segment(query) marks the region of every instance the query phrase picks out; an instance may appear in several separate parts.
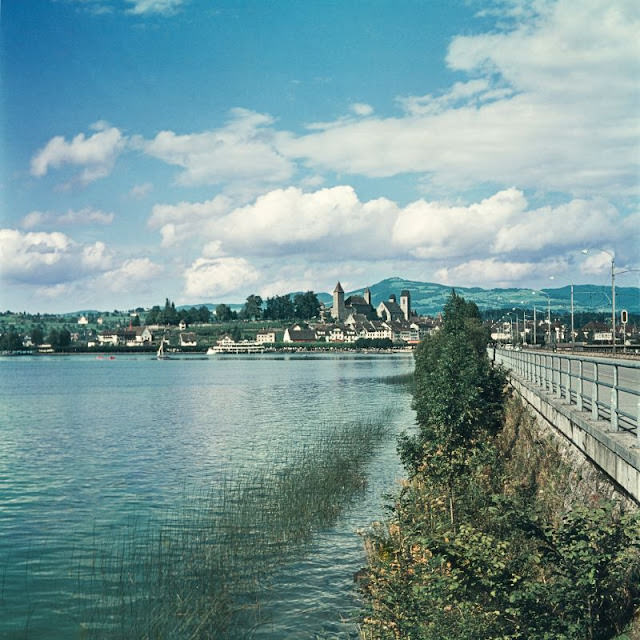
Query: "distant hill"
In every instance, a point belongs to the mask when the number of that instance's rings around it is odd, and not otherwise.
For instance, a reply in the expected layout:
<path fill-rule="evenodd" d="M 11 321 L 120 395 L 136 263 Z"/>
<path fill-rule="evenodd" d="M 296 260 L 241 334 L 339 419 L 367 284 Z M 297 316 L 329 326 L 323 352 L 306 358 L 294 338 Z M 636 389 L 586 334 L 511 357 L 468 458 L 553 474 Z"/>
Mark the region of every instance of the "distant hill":
<path fill-rule="evenodd" d="M 441 312 L 453 288 L 467 300 L 475 302 L 481 310 L 509 308 L 514 307 L 531 309 L 535 306 L 539 309 L 547 309 L 547 296 L 528 288 L 484 289 L 477 287 L 455 287 L 409 280 L 398 277 L 391 277 L 369 286 L 374 307 L 394 293 L 399 301 L 400 292 L 405 289 L 410 292 L 412 308 L 422 315 L 433 315 Z M 597 285 L 574 285 L 574 312 L 606 312 L 611 310 L 611 287 Z M 616 287 L 616 310 L 626 309 L 630 313 L 640 313 L 640 287 Z M 570 312 L 570 286 L 541 289 L 549 296 L 551 310 L 555 312 Z M 318 296 L 326 305 L 331 305 L 332 297 L 327 294 L 322 294 Z M 345 297 L 352 295 L 362 295 L 364 288 L 345 292 Z"/>
<path fill-rule="evenodd" d="M 408 290 L 411 295 L 412 309 L 423 315 L 435 315 L 441 312 L 453 288 L 467 300 L 475 302 L 481 310 L 494 309 L 506 309 L 516 307 L 530 309 L 534 307 L 547 310 L 547 296 L 528 288 L 502 288 L 485 289 L 477 287 L 455 287 L 433 283 L 408 280 L 398 277 L 391 277 L 369 286 L 374 307 L 394 293 L 398 300 L 402 290 Z M 574 312 L 611 312 L 611 288 L 606 285 L 574 285 Z M 624 309 L 633 314 L 640 314 L 640 287 L 616 287 L 616 311 Z M 551 311 L 558 312 L 570 312 L 570 285 L 557 288 L 546 288 L 541 290 L 549 296 Z M 205 306 L 214 313 L 218 303 L 209 302 L 178 306 L 177 309 Z M 327 293 L 317 293 L 319 300 L 327 306 L 332 306 L 332 296 Z M 91 314 L 98 315 L 102 312 L 96 310 L 84 310 L 65 315 L 73 316 Z M 244 302 L 226 303 L 232 310 L 239 311 L 244 307 Z M 344 293 L 346 298 L 351 295 L 362 295 L 364 287 Z M 291 297 L 299 292 L 290 292 Z"/>

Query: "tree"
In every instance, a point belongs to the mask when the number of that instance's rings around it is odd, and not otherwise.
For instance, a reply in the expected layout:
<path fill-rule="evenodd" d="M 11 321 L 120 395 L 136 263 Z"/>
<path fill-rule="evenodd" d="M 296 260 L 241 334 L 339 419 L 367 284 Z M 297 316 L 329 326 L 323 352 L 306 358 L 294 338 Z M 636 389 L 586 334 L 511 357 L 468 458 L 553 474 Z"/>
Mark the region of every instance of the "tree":
<path fill-rule="evenodd" d="M 232 315 L 232 311 L 228 305 L 224 304 L 219 304 L 216 308 L 215 314 L 218 322 L 227 322 L 231 320 L 233 316 Z"/>
<path fill-rule="evenodd" d="M 58 344 L 59 338 L 59 333 L 57 329 L 53 328 L 52 327 L 47 335 L 46 342 L 55 348 Z"/>
<path fill-rule="evenodd" d="M 69 346 L 71 342 L 71 335 L 69 331 L 65 328 L 64 328 L 59 331 L 58 338 L 58 346 L 61 348 L 65 348 Z"/>
<path fill-rule="evenodd" d="M 266 308 L 263 316 L 267 319 L 278 320 L 285 320 L 292 319 L 295 314 L 295 307 L 289 295 L 269 297 L 266 301 Z"/>
<path fill-rule="evenodd" d="M 313 291 L 308 291 L 303 294 L 296 294 L 293 301 L 294 307 L 294 313 L 296 318 L 307 320 L 317 316 L 319 313 L 320 307 L 320 303 L 316 295 Z"/>
<path fill-rule="evenodd" d="M 492 368 L 486 353 L 488 330 L 482 325 L 477 306 L 452 293 L 444 309 L 442 330 L 423 339 L 416 352 L 414 406 L 419 429 L 416 435 L 402 435 L 399 444 L 399 451 L 403 462 L 412 475 L 427 466 L 431 478 L 438 479 L 447 488 L 451 518 L 453 523 L 456 484 L 464 480 L 465 471 L 474 453 L 474 444 L 482 434 L 497 432 L 502 422 L 504 406 L 503 402 L 504 376 L 500 370 Z"/>
<path fill-rule="evenodd" d="M 12 351 L 21 350 L 23 346 L 22 340 L 22 336 L 15 331 L 14 329 L 10 329 L 8 332 L 3 334 L 0 338 L 0 349 L 4 351 Z"/>
<path fill-rule="evenodd" d="M 262 314 L 262 309 L 263 299 L 258 295 L 251 294 L 247 298 L 245 304 L 241 312 L 240 316 L 242 319 L 253 320 L 259 319 Z"/>
<path fill-rule="evenodd" d="M 198 309 L 197 314 L 197 320 L 202 323 L 209 323 L 211 319 L 211 312 L 207 307 L 203 305 Z"/>
<path fill-rule="evenodd" d="M 159 324 L 159 318 L 161 311 L 160 307 L 158 305 L 154 305 L 151 309 L 146 316 L 146 324 L 150 325 L 153 324 Z"/>
<path fill-rule="evenodd" d="M 44 333 L 41 327 L 34 327 L 31 332 L 31 340 L 34 345 L 38 346 L 44 342 Z"/>

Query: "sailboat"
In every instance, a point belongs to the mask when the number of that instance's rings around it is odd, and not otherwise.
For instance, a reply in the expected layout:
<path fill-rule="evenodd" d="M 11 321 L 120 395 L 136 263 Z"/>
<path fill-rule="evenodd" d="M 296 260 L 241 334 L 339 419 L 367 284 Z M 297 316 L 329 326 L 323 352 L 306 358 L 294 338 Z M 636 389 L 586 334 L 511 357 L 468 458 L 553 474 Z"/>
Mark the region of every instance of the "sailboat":
<path fill-rule="evenodd" d="M 165 353 L 164 348 L 165 341 L 165 337 L 163 336 L 162 340 L 161 338 L 160 344 L 158 348 L 156 357 L 160 360 L 164 359 L 168 359 L 168 357 Z"/>

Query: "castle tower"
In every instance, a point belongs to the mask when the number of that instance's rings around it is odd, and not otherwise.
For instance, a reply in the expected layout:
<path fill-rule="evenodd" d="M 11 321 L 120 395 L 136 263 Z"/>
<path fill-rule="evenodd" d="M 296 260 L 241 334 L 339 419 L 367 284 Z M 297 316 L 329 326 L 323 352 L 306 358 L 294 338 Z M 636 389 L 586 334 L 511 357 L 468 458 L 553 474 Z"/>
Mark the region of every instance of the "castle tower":
<path fill-rule="evenodd" d="M 371 293 L 369 289 L 370 288 L 365 288 L 363 293 L 363 297 L 366 303 L 370 305 L 371 305 Z"/>
<path fill-rule="evenodd" d="M 411 305 L 410 292 L 407 290 L 402 290 L 400 296 L 400 307 L 403 312 L 405 320 L 408 321 L 411 315 Z"/>
<path fill-rule="evenodd" d="M 339 281 L 333 292 L 333 305 L 331 311 L 331 315 L 334 319 L 339 321 L 345 319 L 344 291 Z"/>

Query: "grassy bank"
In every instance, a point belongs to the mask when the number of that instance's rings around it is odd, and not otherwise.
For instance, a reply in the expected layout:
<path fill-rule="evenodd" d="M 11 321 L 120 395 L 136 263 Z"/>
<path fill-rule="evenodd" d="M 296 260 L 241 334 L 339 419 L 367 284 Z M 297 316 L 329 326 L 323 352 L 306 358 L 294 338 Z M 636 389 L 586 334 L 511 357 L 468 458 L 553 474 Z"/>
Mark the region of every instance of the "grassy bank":
<path fill-rule="evenodd" d="M 541 432 L 519 402 L 508 396 L 501 372 L 489 368 L 475 308 L 454 296 L 445 310 L 445 325 L 441 334 L 425 341 L 417 351 L 414 400 L 418 421 L 417 433 L 403 437 L 398 445 L 409 477 L 391 507 L 388 521 L 375 525 L 365 541 L 370 562 L 361 584 L 365 605 L 361 621 L 362 639 L 479 640 L 576 640 L 612 638 L 622 634 L 640 605 L 640 517 L 586 463 L 578 464 L 552 437 Z"/>
<path fill-rule="evenodd" d="M 169 513 L 160 527 L 148 525 L 132 530 L 121 542 L 117 550 L 102 550 L 93 560 L 90 605 L 83 624 L 86 638 L 246 638 L 262 620 L 262 610 L 272 575 L 281 566 L 304 552 L 315 531 L 331 526 L 344 509 L 361 494 L 366 482 L 366 465 L 388 433 L 386 415 L 372 422 L 359 422 L 328 430 L 303 447 L 274 453 L 275 464 L 231 477 L 209 495 L 193 497 L 179 512 Z"/>

